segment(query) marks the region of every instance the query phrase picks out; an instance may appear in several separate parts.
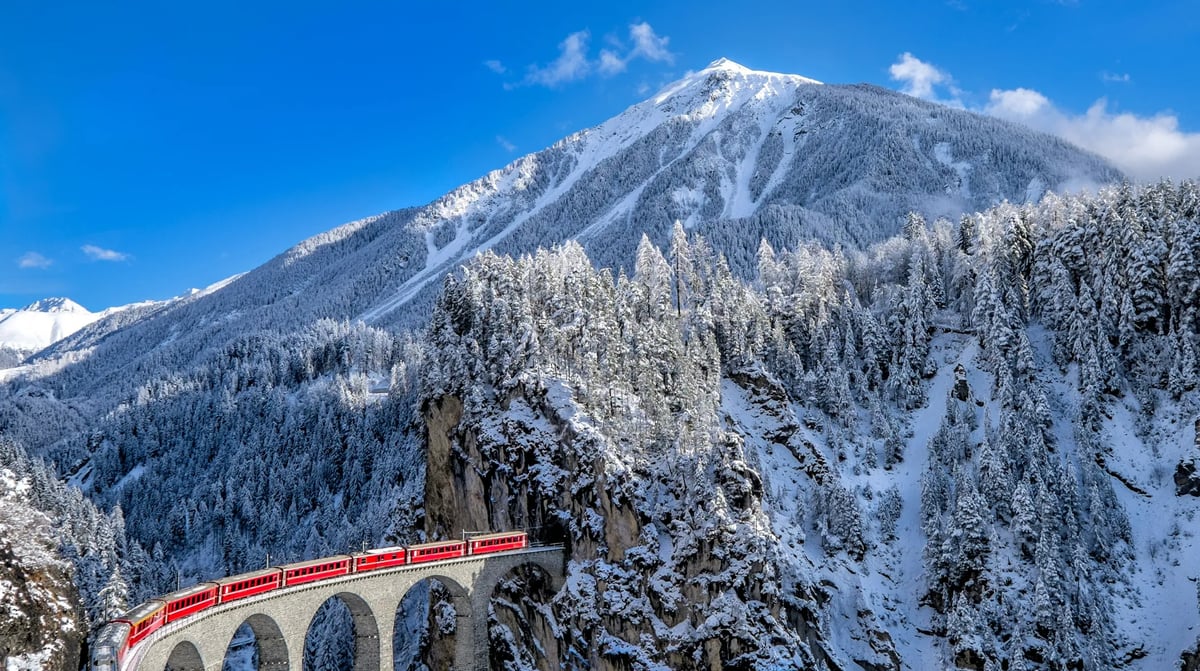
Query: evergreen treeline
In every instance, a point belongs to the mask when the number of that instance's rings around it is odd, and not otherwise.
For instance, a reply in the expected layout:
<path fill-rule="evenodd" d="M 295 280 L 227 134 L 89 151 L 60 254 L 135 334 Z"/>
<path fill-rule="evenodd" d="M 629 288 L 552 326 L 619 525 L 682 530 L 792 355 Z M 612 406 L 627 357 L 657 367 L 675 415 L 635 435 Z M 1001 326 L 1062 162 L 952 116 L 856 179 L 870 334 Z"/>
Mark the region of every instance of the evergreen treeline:
<path fill-rule="evenodd" d="M 65 442 L 56 452 L 65 455 L 90 454 L 87 470 L 78 475 L 97 499 L 124 508 L 129 534 L 150 548 L 157 572 L 145 587 L 161 593 L 183 584 L 253 569 L 269 560 L 274 564 L 344 552 L 388 540 L 411 539 L 420 506 L 419 493 L 424 464 L 413 442 L 418 435 L 412 411 L 410 366 L 419 362 L 420 349 L 415 343 L 362 325 L 324 321 L 291 337 L 259 334 L 234 341 L 222 352 L 187 371 L 146 383 L 88 436 Z"/>
<path fill-rule="evenodd" d="M 150 558 L 140 544 L 127 538 L 123 510 L 118 506 L 104 513 L 77 488 L 65 485 L 57 476 L 52 466 L 39 459 L 30 458 L 20 446 L 0 437 L 0 466 L 29 486 L 22 494 L 28 498 L 20 503 L 46 516 L 51 526 L 35 530 L 56 545 L 57 556 L 68 561 L 72 569 L 72 576 L 85 609 L 86 623 L 95 628 L 124 611 L 154 593 L 146 590 L 146 579 L 155 569 Z M 32 545 L 42 538 L 5 538 L 16 545 Z M 0 506 L 0 517 L 12 512 Z M 8 529 L 12 532 L 26 533 L 25 529 Z"/>

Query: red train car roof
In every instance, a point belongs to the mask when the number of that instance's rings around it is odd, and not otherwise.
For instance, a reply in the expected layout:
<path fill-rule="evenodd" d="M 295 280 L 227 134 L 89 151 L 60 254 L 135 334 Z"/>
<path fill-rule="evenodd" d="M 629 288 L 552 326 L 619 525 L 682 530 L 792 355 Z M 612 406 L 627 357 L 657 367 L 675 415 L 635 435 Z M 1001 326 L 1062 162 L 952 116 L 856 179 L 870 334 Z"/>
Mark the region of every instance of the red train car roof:
<path fill-rule="evenodd" d="M 184 598 L 210 590 L 218 585 L 213 582 L 203 582 L 192 586 L 184 588 L 160 597 L 158 599 L 169 602 Z"/>
<path fill-rule="evenodd" d="M 408 546 L 409 552 L 413 551 L 456 544 L 461 545 L 465 543 L 463 541 L 455 540 L 444 540 L 440 541 L 437 541 L 414 545 Z"/>
<path fill-rule="evenodd" d="M 327 564 L 342 561 L 347 561 L 351 559 L 351 555 L 336 555 L 329 557 L 299 562 L 283 565 L 279 567 L 286 571 L 295 569 Z"/>
<path fill-rule="evenodd" d="M 240 574 L 219 579 L 214 582 L 222 586 L 240 582 L 244 580 L 268 576 L 279 573 L 280 568 L 271 568 Z"/>
<path fill-rule="evenodd" d="M 141 604 L 126 613 L 117 620 L 135 624 L 153 615 L 157 611 L 162 609 L 165 604 L 157 600 L 153 600 Z"/>
<path fill-rule="evenodd" d="M 524 537 L 528 534 L 522 531 L 518 532 L 509 531 L 511 532 L 498 532 L 468 536 L 469 541 L 491 540 L 496 539 L 516 537 Z"/>
<path fill-rule="evenodd" d="M 397 552 L 406 550 L 404 546 L 392 546 L 390 547 L 370 549 L 360 553 L 356 553 L 356 556 L 373 555 Z"/>

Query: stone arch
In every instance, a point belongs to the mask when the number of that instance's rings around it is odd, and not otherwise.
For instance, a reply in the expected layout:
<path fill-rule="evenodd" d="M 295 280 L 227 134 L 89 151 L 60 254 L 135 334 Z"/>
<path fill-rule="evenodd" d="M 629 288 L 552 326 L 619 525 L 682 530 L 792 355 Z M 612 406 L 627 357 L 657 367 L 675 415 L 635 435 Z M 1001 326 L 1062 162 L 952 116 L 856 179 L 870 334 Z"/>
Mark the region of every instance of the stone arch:
<path fill-rule="evenodd" d="M 474 643 L 474 633 L 472 626 L 473 606 L 470 589 L 457 580 L 443 573 L 432 573 L 421 577 L 406 587 L 390 613 L 394 619 L 393 639 L 382 644 L 393 646 L 393 651 L 402 653 L 395 663 L 414 654 L 433 656 L 424 660 L 435 668 L 445 664 L 453 668 L 471 668 L 462 664 L 464 650 L 470 650 Z M 454 610 L 455 626 L 452 641 L 450 637 L 440 638 L 427 649 L 418 649 L 412 641 L 405 642 L 401 637 L 408 631 L 408 623 L 402 622 L 401 618 L 414 615 L 424 617 L 432 614 L 425 610 L 414 613 L 408 610 L 415 606 L 412 597 L 418 590 L 436 583 L 444 586 Z"/>
<path fill-rule="evenodd" d="M 344 604 L 349 611 L 353 627 L 354 645 L 354 671 L 380 671 L 380 643 L 379 626 L 372 608 L 360 595 L 349 591 L 340 591 L 325 599 L 320 605 L 336 600 Z M 305 639 L 313 623 L 320 608 L 311 615 L 305 630 Z M 301 652 L 305 645 L 303 639 L 300 643 Z M 293 671 L 303 671 L 301 668 Z"/>
<path fill-rule="evenodd" d="M 550 602 L 562 587 L 563 579 L 557 567 L 538 560 L 516 561 L 497 569 L 487 581 L 477 586 L 478 593 L 475 598 L 479 600 L 487 621 L 476 634 L 486 638 L 485 654 L 489 668 L 505 668 L 515 666 L 521 668 L 556 669 L 564 667 L 563 651 L 555 640 L 545 634 L 552 629 L 552 622 L 546 618 L 544 605 Z M 508 631 L 496 640 L 490 640 L 493 631 Z"/>
<path fill-rule="evenodd" d="M 435 580 L 443 584 L 450 592 L 452 598 L 469 598 L 470 594 L 470 586 L 464 586 L 458 580 L 443 573 L 431 573 L 422 575 L 421 581 Z"/>
<path fill-rule="evenodd" d="M 205 671 L 205 666 L 200 653 L 195 644 L 187 640 L 183 640 L 176 644 L 168 657 L 165 667 L 166 671 Z"/>
<path fill-rule="evenodd" d="M 243 626 L 248 626 L 253 634 L 258 651 L 260 671 L 290 671 L 287 641 L 281 628 L 277 622 L 269 616 L 258 612 L 246 618 L 233 632 L 223 652 L 227 655 L 230 647 Z"/>

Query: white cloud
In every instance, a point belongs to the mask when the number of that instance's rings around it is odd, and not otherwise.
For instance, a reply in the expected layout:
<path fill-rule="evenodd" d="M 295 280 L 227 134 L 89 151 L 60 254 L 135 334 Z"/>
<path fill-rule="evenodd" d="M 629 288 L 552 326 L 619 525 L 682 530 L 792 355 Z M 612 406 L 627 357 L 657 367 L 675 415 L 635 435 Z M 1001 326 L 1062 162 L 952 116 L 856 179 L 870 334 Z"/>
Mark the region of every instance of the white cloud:
<path fill-rule="evenodd" d="M 52 265 L 53 261 L 38 252 L 30 251 L 21 256 L 17 261 L 18 267 L 22 269 L 45 269 Z"/>
<path fill-rule="evenodd" d="M 1118 74 L 1105 71 L 1101 73 L 1101 80 L 1107 83 L 1128 83 L 1131 81 L 1131 77 L 1129 73 Z"/>
<path fill-rule="evenodd" d="M 90 258 L 94 260 L 109 261 L 117 262 L 127 260 L 130 255 L 117 251 L 103 248 L 89 244 L 81 247 L 81 250 Z"/>
<path fill-rule="evenodd" d="M 504 137 L 497 134 L 496 139 L 497 144 L 507 152 L 512 153 L 517 149 L 516 145 L 511 142 Z"/>
<path fill-rule="evenodd" d="M 493 59 L 491 60 L 487 60 L 483 62 L 484 66 L 496 74 L 503 74 L 507 72 L 507 68 L 498 60 Z"/>
<path fill-rule="evenodd" d="M 530 66 L 526 79 L 527 83 L 541 84 L 550 87 L 555 87 L 563 83 L 579 79 L 587 75 L 591 69 L 591 64 L 587 58 L 587 46 L 590 36 L 589 31 L 584 30 L 569 35 L 559 46 L 560 54 L 558 58 L 546 67 Z"/>
<path fill-rule="evenodd" d="M 610 76 L 618 74 L 626 69 L 626 61 L 613 51 L 606 49 L 600 51 L 598 67 L 600 73 L 605 76 Z"/>
<path fill-rule="evenodd" d="M 1012 120 L 1024 120 L 1031 119 L 1043 113 L 1052 106 L 1047 98 L 1039 92 L 1023 88 L 1009 90 L 993 90 L 990 97 L 990 101 L 984 111 L 991 115 Z"/>
<path fill-rule="evenodd" d="M 1149 117 L 1109 111 L 1106 98 L 1098 99 L 1084 114 L 1075 114 L 1061 109 L 1042 92 L 1026 88 L 993 89 L 985 106 L 971 108 L 975 111 L 1022 124 L 1057 136 L 1102 156 L 1136 180 L 1146 181 L 1168 176 L 1178 179 L 1200 177 L 1200 134 L 1180 130 L 1177 116 L 1164 111 Z M 890 68 L 891 77 L 903 84 L 901 91 L 907 94 L 956 107 L 962 107 L 959 90 L 954 87 L 948 73 L 905 52 Z M 1129 75 L 1102 74 L 1104 81 L 1129 82 Z M 944 88 L 953 97 L 949 100 L 939 99 L 938 90 Z"/>
<path fill-rule="evenodd" d="M 629 39 L 632 46 L 626 47 L 615 35 L 608 38 L 611 48 L 602 48 L 594 60 L 588 55 L 589 32 L 585 30 L 570 34 L 559 46 L 559 58 L 545 66 L 529 65 L 525 78 L 518 84 L 509 83 L 504 87 L 510 89 L 520 85 L 541 85 L 553 88 L 565 83 L 582 79 L 592 74 L 609 77 L 625 72 L 630 62 L 640 58 L 651 62 L 674 63 L 674 54 L 668 50 L 669 37 L 658 35 L 650 24 L 642 22 L 629 25 Z M 504 71 L 492 66 L 504 67 L 497 61 L 486 61 L 485 65 L 499 73 Z"/>
<path fill-rule="evenodd" d="M 1162 177 L 1189 178 L 1200 176 L 1200 133 L 1191 133 L 1180 130 L 1177 116 L 1164 112 L 1145 118 L 1129 113 L 1110 112 L 1105 98 L 1098 99 L 1082 116 L 1061 110 L 1041 93 L 1027 89 L 993 90 L 983 112 L 1056 135 L 1106 158 L 1134 179 L 1142 181 L 1156 180 Z"/>
<path fill-rule="evenodd" d="M 629 25 L 630 38 L 635 46 L 627 58 L 642 57 L 653 62 L 664 62 L 670 64 L 674 62 L 674 56 L 668 49 L 669 38 L 665 36 L 658 36 L 647 22 Z"/>
<path fill-rule="evenodd" d="M 906 51 L 898 61 L 890 66 L 889 71 L 892 79 L 905 83 L 901 91 L 908 95 L 928 100 L 936 100 L 933 89 L 934 85 L 950 81 L 948 75 L 932 65 L 922 61 Z"/>

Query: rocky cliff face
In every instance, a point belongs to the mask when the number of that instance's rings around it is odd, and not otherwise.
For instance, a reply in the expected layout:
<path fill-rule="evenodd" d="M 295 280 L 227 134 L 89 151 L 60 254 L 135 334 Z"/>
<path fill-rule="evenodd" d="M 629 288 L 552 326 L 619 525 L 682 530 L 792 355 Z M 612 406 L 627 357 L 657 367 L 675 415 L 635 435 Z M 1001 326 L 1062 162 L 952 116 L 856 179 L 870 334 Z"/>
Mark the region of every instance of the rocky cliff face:
<path fill-rule="evenodd" d="M 5 668 L 9 671 L 41 670 L 48 671 L 75 671 L 80 667 L 87 630 L 78 594 L 72 582 L 69 565 L 56 555 L 56 544 L 50 535 L 50 519 L 22 502 L 28 496 L 26 483 L 16 480 L 9 471 L 0 468 L 0 606 L 0 657 L 5 657 Z"/>
<path fill-rule="evenodd" d="M 755 469 L 746 463 L 739 437 L 730 433 L 710 455 L 663 455 L 647 460 L 607 441 L 601 430 L 579 411 L 564 388 L 519 387 L 507 396 L 499 413 L 473 413 L 455 396 L 441 398 L 424 409 L 430 447 L 426 486 L 426 532 L 453 537 L 463 530 L 528 528 L 537 541 L 566 543 L 570 557 L 567 587 L 551 601 L 539 574 L 517 575 L 498 593 L 492 626 L 494 669 L 516 659 L 522 668 L 671 669 L 760 668 L 771 659 L 806 668 L 839 668 L 826 653 L 821 611 L 822 587 L 779 575 L 772 556 L 774 540 L 762 509 L 763 485 Z M 891 653 L 877 659 L 885 669 Z"/>

